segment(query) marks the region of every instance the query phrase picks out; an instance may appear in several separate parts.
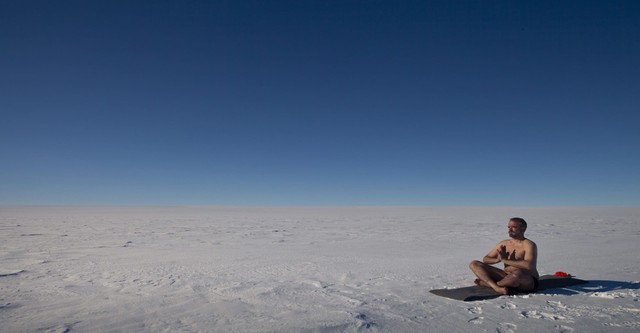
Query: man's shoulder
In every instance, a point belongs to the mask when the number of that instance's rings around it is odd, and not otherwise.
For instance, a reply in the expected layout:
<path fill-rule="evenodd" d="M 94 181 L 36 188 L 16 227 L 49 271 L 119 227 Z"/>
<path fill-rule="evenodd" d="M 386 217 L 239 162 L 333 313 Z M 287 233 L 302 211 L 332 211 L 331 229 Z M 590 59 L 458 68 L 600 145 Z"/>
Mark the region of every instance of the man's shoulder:
<path fill-rule="evenodd" d="M 511 241 L 511 239 L 505 239 L 501 241 L 496 245 L 506 245 L 510 243 Z"/>
<path fill-rule="evenodd" d="M 536 243 L 531 240 L 527 238 L 526 238 L 522 241 L 522 245 L 523 244 L 531 246 L 536 246 Z M 501 241 L 497 244 L 500 245 L 510 243 L 514 241 L 513 239 L 506 239 Z"/>

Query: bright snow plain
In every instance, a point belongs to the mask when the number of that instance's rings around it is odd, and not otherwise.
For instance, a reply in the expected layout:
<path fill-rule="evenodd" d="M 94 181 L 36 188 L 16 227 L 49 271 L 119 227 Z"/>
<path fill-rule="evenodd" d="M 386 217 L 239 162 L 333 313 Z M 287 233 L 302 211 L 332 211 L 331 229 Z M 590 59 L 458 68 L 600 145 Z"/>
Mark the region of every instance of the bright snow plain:
<path fill-rule="evenodd" d="M 2 332 L 511 332 L 636 332 L 640 331 L 640 208 L 583 207 L 579 208 L 365 207 L 4 207 L 0 207 L 0 319 Z M 537 243 L 539 250 L 539 268 L 541 275 L 564 271 L 591 282 L 587 285 L 551 290 L 527 296 L 508 296 L 485 301 L 461 302 L 429 294 L 430 289 L 470 285 L 473 279 L 467 263 L 484 255 L 500 240 L 507 238 L 506 221 L 515 215 L 525 218 L 530 225 L 525 235 Z"/>

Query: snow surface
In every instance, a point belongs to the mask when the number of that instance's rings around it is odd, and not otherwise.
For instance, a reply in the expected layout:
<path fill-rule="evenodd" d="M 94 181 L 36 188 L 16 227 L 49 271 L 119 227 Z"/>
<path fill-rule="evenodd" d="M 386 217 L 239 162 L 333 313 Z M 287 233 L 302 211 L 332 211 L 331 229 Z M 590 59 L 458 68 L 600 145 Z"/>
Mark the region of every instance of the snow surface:
<path fill-rule="evenodd" d="M 0 319 L 2 332 L 469 332 L 637 332 L 640 328 L 640 208 L 559 208 L 317 207 L 5 207 L 0 207 Z M 525 218 L 529 224 L 526 236 L 539 244 L 539 273 L 548 275 L 561 270 L 592 282 L 586 285 L 550 290 L 527 296 L 512 296 L 477 302 L 462 302 L 431 295 L 429 289 L 470 285 L 473 277 L 468 268 L 469 261 L 482 258 L 498 241 L 507 238 L 506 220 L 516 215 Z"/>

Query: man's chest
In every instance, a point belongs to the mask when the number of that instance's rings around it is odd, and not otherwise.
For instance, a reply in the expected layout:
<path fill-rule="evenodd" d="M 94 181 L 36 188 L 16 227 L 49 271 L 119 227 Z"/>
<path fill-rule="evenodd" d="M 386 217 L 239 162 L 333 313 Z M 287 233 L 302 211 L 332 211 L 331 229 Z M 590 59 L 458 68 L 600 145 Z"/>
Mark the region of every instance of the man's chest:
<path fill-rule="evenodd" d="M 506 245 L 505 243 L 507 254 L 508 254 L 508 258 L 512 260 L 522 260 L 525 258 L 526 250 L 525 252 L 525 248 L 522 244 L 518 244 L 508 243 Z"/>

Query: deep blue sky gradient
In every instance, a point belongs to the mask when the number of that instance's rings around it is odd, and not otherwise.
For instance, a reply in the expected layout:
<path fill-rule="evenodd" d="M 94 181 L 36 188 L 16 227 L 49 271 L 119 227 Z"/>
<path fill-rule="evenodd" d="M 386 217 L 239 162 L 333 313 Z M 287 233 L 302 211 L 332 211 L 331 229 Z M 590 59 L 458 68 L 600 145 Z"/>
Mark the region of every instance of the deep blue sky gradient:
<path fill-rule="evenodd" d="M 640 205 L 640 2 L 634 1 L 1 1 L 0 10 L 0 204 L 196 204 L 307 205 Z"/>

